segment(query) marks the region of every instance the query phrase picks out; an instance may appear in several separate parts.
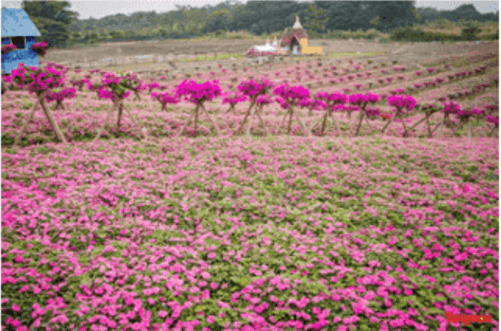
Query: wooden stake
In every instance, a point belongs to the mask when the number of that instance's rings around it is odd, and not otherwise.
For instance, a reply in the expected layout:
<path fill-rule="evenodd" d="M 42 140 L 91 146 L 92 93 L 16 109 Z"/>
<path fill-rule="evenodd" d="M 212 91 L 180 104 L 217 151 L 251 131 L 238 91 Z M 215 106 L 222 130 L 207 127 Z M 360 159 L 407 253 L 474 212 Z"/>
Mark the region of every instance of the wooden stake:
<path fill-rule="evenodd" d="M 26 118 L 24 123 L 21 129 L 18 133 L 14 141 L 14 146 L 17 146 L 19 143 L 22 136 L 30 122 L 33 118 L 34 114 L 36 111 L 38 107 L 39 103 L 37 102 L 36 102 L 31 111 Z"/>
<path fill-rule="evenodd" d="M 426 117 L 427 126 L 430 139 L 432 136 L 431 126 L 429 120 L 430 116 Z"/>
<path fill-rule="evenodd" d="M 408 129 L 407 131 L 407 127 L 405 123 L 405 120 L 399 112 L 399 117 L 402 122 L 402 124 L 404 128 L 404 133 L 403 137 L 407 137 L 409 134 Z"/>
<path fill-rule="evenodd" d="M 182 134 L 182 133 L 187 126 L 190 122 L 194 116 L 195 114 L 196 113 L 192 112 L 186 123 L 182 126 L 178 133 L 173 136 L 175 138 Z"/>
<path fill-rule="evenodd" d="M 360 110 L 359 121 L 354 137 L 358 136 L 364 116 L 364 114 L 363 110 Z"/>
<path fill-rule="evenodd" d="M 288 128 L 288 132 L 286 133 L 290 134 L 291 129 L 291 125 L 293 113 L 292 107 L 290 107 L 289 115 Z"/>
<path fill-rule="evenodd" d="M 290 110 L 291 109 L 287 110 L 282 118 L 281 122 L 280 123 L 279 129 L 282 127 L 285 121 L 287 115 L 289 114 Z"/>
<path fill-rule="evenodd" d="M 250 118 L 249 119 L 249 123 L 246 135 L 249 136 L 250 136 L 250 132 L 252 125 L 252 121 L 254 116 L 256 112 L 256 110 L 255 108 L 253 113 L 252 111 Z"/>
<path fill-rule="evenodd" d="M 395 117 L 394 115 L 383 128 L 381 132 L 383 135 L 385 131 L 390 125 L 390 124 L 394 121 Z"/>
<path fill-rule="evenodd" d="M 121 120 L 123 111 L 122 105 L 119 101 L 118 106 L 118 112 L 117 125 L 117 129 L 120 129 L 121 124 Z"/>
<path fill-rule="evenodd" d="M 299 116 L 297 112 L 292 109 L 292 110 L 294 113 L 303 130 L 304 133 L 305 131 L 305 135 L 308 137 L 310 136 L 310 132 L 306 129 L 306 127 Z"/>
<path fill-rule="evenodd" d="M 227 114 L 231 112 L 232 113 L 235 115 L 234 104 L 230 104 L 230 107 L 226 113 Z"/>
<path fill-rule="evenodd" d="M 240 126 L 236 132 L 235 131 L 235 135 L 236 135 L 240 134 L 241 130 L 243 127 L 249 115 L 252 108 L 256 102 L 257 97 L 256 99 L 255 95 L 252 99 L 251 105 L 250 106 L 246 113 L 242 122 Z"/>
<path fill-rule="evenodd" d="M 323 116 L 319 117 L 321 118 L 318 118 L 314 125 L 310 128 L 310 131 L 313 131 L 318 124 L 320 124 L 321 120 L 322 122 Z"/>
<path fill-rule="evenodd" d="M 368 116 L 364 116 L 364 118 L 367 124 L 372 131 L 373 129 L 373 128 L 371 124 L 370 123 L 369 118 Z"/>
<path fill-rule="evenodd" d="M 194 129 L 195 133 L 194 131 L 195 138 L 197 137 L 198 123 L 198 115 L 199 105 L 198 103 L 195 109 L 195 114 L 194 125 Z"/>
<path fill-rule="evenodd" d="M 332 111 L 331 113 L 331 117 L 333 121 L 333 123 L 336 129 L 339 133 L 340 136 L 344 137 L 344 135 L 342 131 L 341 131 L 337 125 L 337 122 L 334 117 Z"/>
<path fill-rule="evenodd" d="M 325 112 L 323 119 L 322 125 L 320 133 L 320 135 L 324 135 L 325 128 L 326 128 L 328 112 L 329 112 L 329 109 L 326 109 Z"/>
<path fill-rule="evenodd" d="M 262 124 L 265 135 L 266 137 L 267 135 L 267 131 L 266 126 L 264 121 L 260 115 L 260 113 L 263 107 L 263 105 L 261 105 L 258 112 L 255 114 L 257 115 L 260 122 Z"/>
<path fill-rule="evenodd" d="M 104 127 L 109 120 L 112 116 L 115 109 L 116 109 L 117 105 L 114 103 L 111 109 L 109 110 L 107 115 L 104 121 L 101 125 L 99 129 L 98 128 L 98 133 L 96 137 L 95 137 L 93 141 L 97 141 L 100 137 L 102 133 L 102 131 Z"/>
<path fill-rule="evenodd" d="M 45 93 L 42 93 L 39 97 L 39 102 L 41 105 L 48 119 L 50 124 L 55 132 L 56 138 L 61 142 L 66 144 L 66 140 L 57 123 L 54 118 L 52 113 L 50 109 L 46 106 L 45 101 Z"/>
<path fill-rule="evenodd" d="M 424 121 L 428 119 L 431 114 L 427 114 L 426 116 L 419 121 L 413 125 L 410 129 L 411 130 L 412 130 Z"/>
<path fill-rule="evenodd" d="M 146 134 L 143 129 L 143 127 L 141 127 L 139 122 L 134 116 L 130 110 L 124 105 L 122 100 L 122 106 L 126 111 L 133 122 L 139 129 L 141 133 L 141 135 L 145 138 L 146 138 Z"/>
<path fill-rule="evenodd" d="M 211 122 L 215 129 L 216 133 L 216 135 L 219 135 L 219 130 L 215 122 L 211 117 L 208 112 L 205 108 L 203 104 L 204 103 L 200 104 L 200 105 L 202 109 L 205 113 L 209 120 Z"/>
<path fill-rule="evenodd" d="M 490 132 L 488 134 L 489 137 L 491 137 L 496 129 L 497 129 L 497 126 L 494 126 Z"/>

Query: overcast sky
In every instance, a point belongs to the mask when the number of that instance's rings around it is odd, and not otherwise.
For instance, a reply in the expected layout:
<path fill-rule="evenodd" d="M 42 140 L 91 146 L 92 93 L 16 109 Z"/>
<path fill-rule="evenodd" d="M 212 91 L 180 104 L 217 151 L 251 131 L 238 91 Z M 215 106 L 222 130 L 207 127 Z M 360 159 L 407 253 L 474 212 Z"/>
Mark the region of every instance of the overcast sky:
<path fill-rule="evenodd" d="M 159 13 L 167 12 L 176 9 L 175 4 L 182 5 L 189 5 L 193 7 L 202 7 L 208 4 L 214 5 L 225 1 L 221 0 L 159 0 L 125 1 L 112 0 L 98 1 L 87 0 L 85 1 L 69 1 L 72 5 L 71 10 L 78 12 L 81 19 L 87 19 L 90 17 L 97 18 L 101 18 L 105 16 L 120 13 L 128 15 L 138 11 L 155 11 Z M 432 7 L 441 10 L 452 10 L 465 3 L 472 3 L 480 13 L 494 12 L 498 12 L 499 8 L 499 1 L 445 1 L 419 0 L 415 2 L 417 7 Z M 7 7 L 20 7 L 21 1 L 14 1 L 1 1 L 1 5 Z M 240 0 L 240 2 L 247 2 L 244 0 Z"/>

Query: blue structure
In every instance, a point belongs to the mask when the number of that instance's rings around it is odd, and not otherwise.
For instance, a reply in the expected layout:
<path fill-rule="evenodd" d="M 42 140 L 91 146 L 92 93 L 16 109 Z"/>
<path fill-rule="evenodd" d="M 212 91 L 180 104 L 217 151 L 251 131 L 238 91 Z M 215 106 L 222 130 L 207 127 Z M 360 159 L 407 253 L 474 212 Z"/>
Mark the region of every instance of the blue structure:
<path fill-rule="evenodd" d="M 38 53 L 30 48 L 31 46 L 36 43 L 36 37 L 41 36 L 41 35 L 37 28 L 23 9 L 11 8 L 6 8 L 1 10 L 1 16 L 2 20 L 1 25 L 1 41 L 2 47 L 7 44 L 15 44 L 18 49 L 6 54 L 2 54 L 1 61 L 1 65 L 2 73 L 10 74 L 13 69 L 16 69 L 19 63 L 23 63 L 27 66 L 39 66 Z"/>

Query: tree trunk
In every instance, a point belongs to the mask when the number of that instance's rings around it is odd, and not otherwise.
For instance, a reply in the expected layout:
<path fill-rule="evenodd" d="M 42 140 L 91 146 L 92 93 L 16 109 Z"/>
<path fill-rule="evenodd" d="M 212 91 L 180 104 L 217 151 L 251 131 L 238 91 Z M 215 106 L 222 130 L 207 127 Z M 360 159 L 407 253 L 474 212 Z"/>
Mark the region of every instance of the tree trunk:
<path fill-rule="evenodd" d="M 358 134 L 360 130 L 362 123 L 363 117 L 364 119 L 364 114 L 362 110 L 360 111 L 359 122 L 355 133 L 355 137 L 359 135 Z"/>
<path fill-rule="evenodd" d="M 329 110 L 330 109 L 326 109 L 325 112 L 322 124 L 320 135 L 322 135 L 323 137 L 324 134 L 327 122 L 327 118 Z"/>
<path fill-rule="evenodd" d="M 291 125 L 292 121 L 293 112 L 292 108 L 290 108 L 290 112 L 288 124 L 288 132 L 286 133 L 290 134 L 291 129 Z"/>
<path fill-rule="evenodd" d="M 194 136 L 197 137 L 198 123 L 198 114 L 199 106 L 198 103 L 195 109 L 194 127 Z"/>
<path fill-rule="evenodd" d="M 123 108 L 121 103 L 119 103 L 118 107 L 118 111 L 117 126 L 117 130 L 119 130 L 121 125 L 122 114 L 123 112 Z"/>
<path fill-rule="evenodd" d="M 403 127 L 404 127 L 404 132 L 403 137 L 408 137 L 409 135 L 409 133 L 407 127 L 405 123 L 405 119 L 403 118 L 401 114 L 399 114 L 399 118 L 401 119 Z"/>

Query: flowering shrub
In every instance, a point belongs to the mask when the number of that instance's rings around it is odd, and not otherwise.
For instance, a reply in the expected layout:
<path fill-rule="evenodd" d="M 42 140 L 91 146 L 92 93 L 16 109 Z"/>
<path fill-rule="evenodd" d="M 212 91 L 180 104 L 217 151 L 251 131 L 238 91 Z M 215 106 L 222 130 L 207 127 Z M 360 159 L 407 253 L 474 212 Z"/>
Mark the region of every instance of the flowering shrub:
<path fill-rule="evenodd" d="M 365 113 L 368 117 L 373 118 L 375 118 L 381 114 L 381 109 L 379 108 L 372 107 L 368 107 L 365 109 Z"/>
<path fill-rule="evenodd" d="M 497 127 L 499 124 L 499 116 L 492 116 L 490 115 L 486 117 L 486 121 L 489 123 L 493 124 Z"/>
<path fill-rule="evenodd" d="M 450 102 L 448 103 L 444 103 L 443 106 L 444 106 L 443 110 L 444 114 L 458 114 L 461 109 L 459 103 L 454 102 Z"/>
<path fill-rule="evenodd" d="M 73 87 L 78 87 L 79 91 L 83 91 L 82 90 L 84 86 L 88 86 L 89 82 L 90 82 L 89 79 L 85 78 L 82 79 L 76 80 L 70 80 L 70 84 L 71 83 Z"/>
<path fill-rule="evenodd" d="M 46 53 L 47 53 L 48 43 L 46 42 L 40 42 L 33 44 L 31 47 L 32 50 L 36 51 L 39 56 L 44 57 L 45 57 Z"/>
<path fill-rule="evenodd" d="M 300 85 L 293 86 L 289 86 L 287 83 L 283 85 L 279 86 L 274 89 L 273 94 L 277 95 L 289 102 L 294 104 L 298 103 L 302 100 L 308 99 L 310 95 L 310 91 L 306 88 Z"/>
<path fill-rule="evenodd" d="M 469 109 L 460 109 L 456 114 L 459 120 L 464 121 L 468 121 L 471 117 L 482 114 L 481 110 L 477 108 L 473 108 Z"/>
<path fill-rule="evenodd" d="M 404 109 L 410 112 L 416 107 L 416 101 L 412 96 L 404 95 L 401 95 L 397 96 L 389 96 L 388 99 L 388 104 L 396 108 L 397 108 L 397 112 L 402 112 Z"/>
<path fill-rule="evenodd" d="M 1 52 L 2 54 L 6 54 L 11 52 L 17 49 L 17 47 L 13 44 L 8 44 L 4 46 L 2 46 Z"/>
<path fill-rule="evenodd" d="M 221 96 L 221 89 L 219 86 L 218 81 L 208 81 L 204 83 L 199 83 L 193 80 L 189 81 L 185 80 L 177 86 L 177 91 L 178 95 L 182 96 L 186 96 L 184 100 L 188 100 L 191 102 L 196 104 L 201 102 L 208 101 Z"/>
<path fill-rule="evenodd" d="M 57 88 L 64 83 L 65 76 L 63 72 L 48 65 L 44 68 L 30 67 L 26 67 L 24 64 L 20 63 L 17 69 L 12 70 L 11 73 L 12 81 L 15 82 L 22 90 L 27 84 L 29 92 L 39 94 L 48 90 Z"/>
<path fill-rule="evenodd" d="M 250 97 L 253 97 L 265 94 L 272 88 L 272 83 L 268 80 L 264 79 L 260 80 L 249 79 L 251 80 L 246 80 L 241 82 L 238 86 L 238 90 L 244 94 Z"/>
<path fill-rule="evenodd" d="M 167 91 L 161 93 L 153 92 L 151 95 L 152 98 L 155 99 L 160 102 L 162 106 L 161 110 L 163 111 L 166 110 L 166 105 L 169 104 L 176 104 L 180 102 L 179 96 L 176 91 L 169 92 Z"/>
<path fill-rule="evenodd" d="M 238 93 L 228 93 L 228 92 L 223 94 L 223 104 L 227 104 L 234 105 L 248 100 L 248 98 L 245 94 L 237 92 Z"/>
<path fill-rule="evenodd" d="M 64 88 L 60 87 L 62 88 L 57 88 L 49 91 L 46 95 L 46 101 L 51 102 L 56 101 L 59 105 L 65 99 L 71 99 L 75 97 L 76 96 L 76 92 L 75 88 Z"/>
<path fill-rule="evenodd" d="M 147 88 L 149 93 L 152 93 L 153 89 L 157 88 L 158 89 L 160 88 L 160 84 L 157 82 L 150 82 L 152 83 L 145 84 L 145 88 Z"/>
<path fill-rule="evenodd" d="M 98 82 L 88 86 L 92 89 L 97 90 L 99 98 L 112 100 L 123 99 L 127 98 L 130 94 L 130 88 L 132 84 L 131 82 L 121 75 L 117 77 L 112 73 L 106 73 L 100 84 Z"/>
<path fill-rule="evenodd" d="M 262 95 L 257 98 L 257 104 L 269 104 L 273 102 L 272 98 L 270 96 L 266 95 Z"/>

